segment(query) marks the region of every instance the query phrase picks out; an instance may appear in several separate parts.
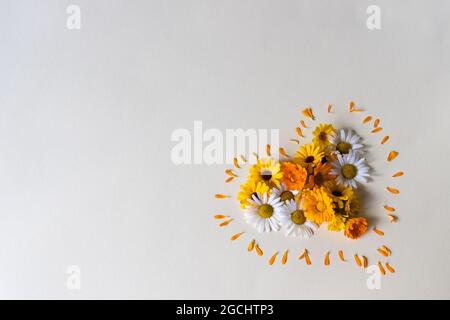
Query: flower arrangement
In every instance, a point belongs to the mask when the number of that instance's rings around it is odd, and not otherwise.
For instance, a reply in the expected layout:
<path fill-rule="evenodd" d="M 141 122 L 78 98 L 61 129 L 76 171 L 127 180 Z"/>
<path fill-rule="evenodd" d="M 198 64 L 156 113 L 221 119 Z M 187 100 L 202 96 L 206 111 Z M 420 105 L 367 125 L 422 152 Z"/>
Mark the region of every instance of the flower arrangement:
<path fill-rule="evenodd" d="M 302 143 L 297 139 L 289 139 L 298 146 L 292 156 L 288 155 L 283 148 L 279 148 L 279 160 L 271 156 L 271 146 L 267 144 L 265 158 L 255 154 L 255 162 L 249 165 L 244 182 L 240 184 L 236 199 L 244 213 L 244 220 L 259 232 L 271 232 L 284 231 L 285 236 L 303 239 L 311 238 L 320 228 L 332 232 L 342 232 L 345 237 L 353 240 L 362 237 L 368 231 L 369 223 L 361 209 L 357 188 L 369 182 L 371 170 L 365 158 L 366 150 L 362 142 L 362 137 L 352 130 L 344 128 L 337 128 L 331 123 L 318 123 L 312 131 L 311 139 Z M 248 245 L 248 252 L 255 251 L 260 256 L 264 255 L 260 244 L 253 238 Z M 365 255 L 353 254 L 355 262 L 359 267 L 367 267 L 368 259 Z M 386 204 L 383 206 L 390 222 L 396 222 L 395 208 Z M 389 263 L 378 261 L 378 268 L 383 276 L 387 271 L 396 272 Z M 310 129 L 302 118 L 295 131 L 300 139 L 304 140 L 303 129 Z M 218 226 L 223 227 L 235 220 L 228 215 L 216 214 L 214 219 L 224 219 Z M 383 257 L 390 257 L 391 251 L 387 246 L 383 245 L 375 250 Z M 307 265 L 311 264 L 310 252 L 305 247 L 298 259 L 303 259 Z M 226 169 L 226 184 L 238 177 L 233 169 Z M 370 134 L 376 134 L 382 131 L 379 119 L 375 119 Z M 311 108 L 306 108 L 301 112 L 305 118 L 315 121 L 315 117 Z M 348 107 L 349 113 L 359 113 L 363 111 L 355 107 L 351 100 Z M 398 151 L 390 151 L 386 159 L 389 163 L 398 156 Z M 399 194 L 399 189 L 389 186 L 385 190 L 395 196 Z M 326 251 L 324 258 L 324 265 L 329 266 L 331 251 Z M 384 232 L 373 226 L 373 232 L 380 237 L 384 237 Z M 273 264 L 278 254 L 278 250 L 269 258 L 269 265 Z M 362 124 L 369 124 L 372 120 L 372 116 L 367 116 L 362 119 Z M 233 241 L 241 237 L 245 232 L 238 232 L 229 239 Z M 281 260 L 282 264 L 286 263 L 289 250 L 285 250 Z M 236 156 L 233 163 L 236 169 L 243 169 Z M 390 138 L 386 134 L 378 143 L 383 146 Z M 389 178 L 397 178 L 403 176 L 403 171 L 397 171 Z M 342 263 L 346 261 L 342 250 L 338 250 L 338 256 Z M 223 194 L 215 194 L 216 199 L 233 198 Z M 241 156 L 241 163 L 249 164 L 245 158 Z M 331 105 L 328 105 L 328 113 L 331 113 Z"/>
<path fill-rule="evenodd" d="M 360 143 L 362 138 L 351 130 L 342 129 L 336 130 L 333 125 L 320 123 L 314 129 L 311 143 L 300 145 L 295 155 L 277 161 L 270 157 L 258 159 L 249 169 L 247 179 L 241 186 L 237 198 L 245 212 L 245 220 L 260 232 L 266 232 L 277 231 L 284 227 L 286 236 L 305 238 L 310 238 L 322 224 L 326 224 L 329 231 L 338 232 L 342 231 L 347 238 L 357 239 L 366 232 L 368 225 L 366 218 L 361 216 L 360 207 L 357 191 L 358 184 L 367 182 L 369 175 L 369 168 L 364 158 L 364 146 Z"/>

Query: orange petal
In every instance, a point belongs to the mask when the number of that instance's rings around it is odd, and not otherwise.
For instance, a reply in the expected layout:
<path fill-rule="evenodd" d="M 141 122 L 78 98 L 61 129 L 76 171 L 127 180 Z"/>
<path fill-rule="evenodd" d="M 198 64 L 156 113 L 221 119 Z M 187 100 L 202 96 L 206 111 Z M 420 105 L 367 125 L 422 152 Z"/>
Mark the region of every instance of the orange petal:
<path fill-rule="evenodd" d="M 233 162 L 234 166 L 239 169 L 240 167 L 238 163 L 238 159 L 235 157 L 234 156 Z"/>
<path fill-rule="evenodd" d="M 282 264 L 285 265 L 287 261 L 288 255 L 288 251 L 286 250 L 283 255 L 282 260 Z"/>
<path fill-rule="evenodd" d="M 377 128 L 378 127 L 380 123 L 380 119 L 375 119 L 373 126 L 375 128 Z"/>
<path fill-rule="evenodd" d="M 270 144 L 267 144 L 266 147 L 266 152 L 267 156 L 271 156 L 271 148 Z"/>
<path fill-rule="evenodd" d="M 268 265 L 273 265 L 273 264 L 275 261 L 276 257 L 278 253 L 279 252 L 275 252 L 271 257 L 268 262 L 270 264 Z"/>
<path fill-rule="evenodd" d="M 376 133 L 381 131 L 384 129 L 380 127 L 378 127 L 376 128 L 371 131 L 372 133 Z"/>
<path fill-rule="evenodd" d="M 384 232 L 380 230 L 375 227 L 374 226 L 373 231 L 380 236 L 384 236 Z"/>
<path fill-rule="evenodd" d="M 342 250 L 339 250 L 338 252 L 339 258 L 342 260 L 340 261 L 345 261 L 344 255 Z"/>
<path fill-rule="evenodd" d="M 216 214 L 215 216 L 214 214 L 214 219 L 223 219 L 228 217 L 228 216 L 220 214 Z"/>
<path fill-rule="evenodd" d="M 296 132 L 299 137 L 304 137 L 304 136 L 300 127 L 296 127 Z"/>
<path fill-rule="evenodd" d="M 229 219 L 219 224 L 219 227 L 223 227 L 228 225 L 229 223 L 233 221 L 233 219 Z"/>
<path fill-rule="evenodd" d="M 302 110 L 302 114 L 306 117 L 314 120 L 313 118 L 312 109 L 310 108 L 306 108 Z"/>
<path fill-rule="evenodd" d="M 354 257 L 356 263 L 360 268 L 362 265 L 362 263 L 359 257 L 357 257 L 359 256 L 355 254 Z"/>
<path fill-rule="evenodd" d="M 381 248 L 385 251 L 390 255 L 391 255 L 391 251 L 390 248 L 386 247 L 388 246 L 383 245 Z"/>
<path fill-rule="evenodd" d="M 227 183 L 231 182 L 234 178 L 235 177 L 230 177 L 226 179 L 225 182 L 226 183 Z"/>
<path fill-rule="evenodd" d="M 332 108 L 331 104 L 328 104 L 328 108 L 327 109 L 328 113 L 331 113 Z"/>
<path fill-rule="evenodd" d="M 398 155 L 398 152 L 396 151 L 392 151 L 388 154 L 387 161 L 391 161 L 395 159 Z"/>
<path fill-rule="evenodd" d="M 327 251 L 324 258 L 324 264 L 325 266 L 329 266 L 330 262 L 330 258 L 329 257 L 330 253 L 331 252 Z"/>
<path fill-rule="evenodd" d="M 307 265 L 311 265 L 311 261 L 309 255 L 307 251 L 305 251 L 305 260 Z"/>
<path fill-rule="evenodd" d="M 307 250 L 305 249 L 301 255 L 299 255 L 298 259 L 300 260 L 304 258 L 305 258 L 305 257 Z"/>
<path fill-rule="evenodd" d="M 290 139 L 289 141 L 296 144 L 300 144 L 300 141 L 296 139 Z"/>
<path fill-rule="evenodd" d="M 389 140 L 389 136 L 387 135 L 385 136 L 384 136 L 382 140 L 381 139 L 380 144 L 384 144 L 385 143 Z"/>
<path fill-rule="evenodd" d="M 400 177 L 404 175 L 404 172 L 401 171 L 397 172 L 391 176 L 395 178 L 396 177 Z"/>
<path fill-rule="evenodd" d="M 300 120 L 300 123 L 302 127 L 306 129 L 307 128 L 308 128 L 304 121 L 305 120 Z"/>
<path fill-rule="evenodd" d="M 389 256 L 388 252 L 385 251 L 381 249 L 377 249 L 377 250 L 382 256 L 387 257 Z"/>
<path fill-rule="evenodd" d="M 365 124 L 371 121 L 372 120 L 372 116 L 368 116 L 363 119 L 363 124 Z"/>
<path fill-rule="evenodd" d="M 385 270 L 382 265 L 380 261 L 378 261 L 378 266 L 380 271 L 382 275 L 385 275 L 386 271 L 385 273 Z"/>
<path fill-rule="evenodd" d="M 392 267 L 389 263 L 385 263 L 386 268 L 392 273 L 395 273 L 395 269 L 393 268 Z"/>
<path fill-rule="evenodd" d="M 233 241 L 239 238 L 244 232 L 239 232 L 241 233 L 237 233 L 233 235 L 230 239 L 232 241 Z"/>
<path fill-rule="evenodd" d="M 284 149 L 285 148 L 280 147 L 279 149 L 279 153 L 285 157 L 289 157 L 286 153 Z"/>
<path fill-rule="evenodd" d="M 255 249 L 256 253 L 260 256 L 263 256 L 263 252 L 260 248 L 258 244 L 255 245 Z"/>
<path fill-rule="evenodd" d="M 247 159 L 242 155 L 240 155 L 240 157 L 243 163 L 247 163 Z"/>
<path fill-rule="evenodd" d="M 349 101 L 348 106 L 348 111 L 351 112 L 353 111 L 354 107 L 354 102 L 353 101 Z"/>
<path fill-rule="evenodd" d="M 362 256 L 363 262 L 363 268 L 366 268 L 368 264 L 367 258 L 364 256 Z"/>
<path fill-rule="evenodd" d="M 250 241 L 248 245 L 248 252 L 251 252 L 254 248 L 255 244 L 255 240 L 254 239 Z"/>
<path fill-rule="evenodd" d="M 226 169 L 225 172 L 226 174 L 232 177 L 237 177 L 237 175 L 233 173 L 231 169 Z"/>
<path fill-rule="evenodd" d="M 390 192 L 391 193 L 396 195 L 400 193 L 401 192 L 397 189 L 390 187 L 386 187 L 386 190 Z"/>
<path fill-rule="evenodd" d="M 392 222 L 396 222 L 397 218 L 397 216 L 389 214 L 388 217 L 389 221 Z"/>
<path fill-rule="evenodd" d="M 396 209 L 387 205 L 385 205 L 384 208 L 389 212 L 394 212 L 395 210 Z"/>
<path fill-rule="evenodd" d="M 226 195 L 220 194 L 215 194 L 215 198 L 219 199 L 223 199 L 231 197 Z"/>

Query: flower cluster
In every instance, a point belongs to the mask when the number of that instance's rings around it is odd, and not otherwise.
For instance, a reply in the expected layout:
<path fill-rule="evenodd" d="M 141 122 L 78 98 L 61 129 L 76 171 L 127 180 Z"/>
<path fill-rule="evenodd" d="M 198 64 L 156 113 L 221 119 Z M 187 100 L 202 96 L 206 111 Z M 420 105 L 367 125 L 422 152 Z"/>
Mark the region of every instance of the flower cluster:
<path fill-rule="evenodd" d="M 324 223 L 329 231 L 344 231 L 345 236 L 352 239 L 357 239 L 367 230 L 368 224 L 366 218 L 360 216 L 360 203 L 357 196 L 356 189 L 360 183 L 366 183 L 369 175 L 369 169 L 363 156 L 364 150 L 359 136 L 350 130 L 342 129 L 338 131 L 330 124 L 319 124 L 313 132 L 313 138 L 311 144 L 301 145 L 293 157 L 288 157 L 279 161 L 272 158 L 258 158 L 256 163 L 249 168 L 249 172 L 246 182 L 241 185 L 237 198 L 245 212 L 246 221 L 252 225 L 260 232 L 278 231 L 283 227 L 287 236 L 310 238 L 319 227 Z"/>

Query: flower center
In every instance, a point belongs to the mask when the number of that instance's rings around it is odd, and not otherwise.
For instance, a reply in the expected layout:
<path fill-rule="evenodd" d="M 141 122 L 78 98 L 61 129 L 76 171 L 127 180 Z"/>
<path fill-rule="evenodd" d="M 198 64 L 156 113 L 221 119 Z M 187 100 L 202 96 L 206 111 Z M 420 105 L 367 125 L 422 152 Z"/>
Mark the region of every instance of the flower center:
<path fill-rule="evenodd" d="M 351 148 L 351 144 L 350 144 L 347 142 L 339 142 L 336 147 L 337 150 L 342 154 L 348 154 Z"/>
<path fill-rule="evenodd" d="M 272 176 L 272 172 L 267 170 L 261 172 L 261 177 L 264 181 L 268 181 L 271 180 Z"/>
<path fill-rule="evenodd" d="M 341 192 L 337 190 L 336 190 L 332 192 L 333 195 L 337 197 L 341 197 L 342 196 L 342 192 Z"/>
<path fill-rule="evenodd" d="M 265 218 L 270 218 L 273 214 L 273 207 L 270 205 L 266 204 L 262 204 L 258 209 L 258 215 L 262 218 L 267 219 Z"/>
<path fill-rule="evenodd" d="M 280 195 L 280 196 L 281 201 L 287 201 L 291 200 L 295 198 L 293 193 L 290 191 L 283 191 Z"/>
<path fill-rule="evenodd" d="M 319 137 L 318 135 L 319 140 L 323 141 L 327 141 L 327 136 L 326 132 L 320 132 Z"/>
<path fill-rule="evenodd" d="M 305 163 L 310 163 L 314 162 L 314 156 L 309 156 L 305 158 Z"/>
<path fill-rule="evenodd" d="M 314 177 L 314 181 L 315 185 L 320 186 L 322 185 L 325 179 L 322 173 L 318 172 Z"/>
<path fill-rule="evenodd" d="M 344 164 L 341 169 L 341 172 L 345 179 L 353 179 L 357 174 L 357 167 L 352 164 Z"/>
<path fill-rule="evenodd" d="M 306 218 L 303 211 L 301 210 L 296 210 L 291 213 L 291 219 L 295 224 L 300 225 L 304 224 L 306 222 Z"/>

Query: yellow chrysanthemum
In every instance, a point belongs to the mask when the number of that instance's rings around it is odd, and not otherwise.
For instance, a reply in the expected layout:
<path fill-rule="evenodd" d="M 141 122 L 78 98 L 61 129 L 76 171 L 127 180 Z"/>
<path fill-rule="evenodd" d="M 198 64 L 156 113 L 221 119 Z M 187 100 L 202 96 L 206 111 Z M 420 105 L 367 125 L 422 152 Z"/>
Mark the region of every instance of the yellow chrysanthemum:
<path fill-rule="evenodd" d="M 346 219 L 340 215 L 338 215 L 336 214 L 333 219 L 329 222 L 327 228 L 331 231 L 336 231 L 336 232 L 344 230 L 346 226 Z"/>
<path fill-rule="evenodd" d="M 313 143 L 320 147 L 323 150 L 331 144 L 330 140 L 332 136 L 335 131 L 334 127 L 330 124 L 324 124 L 322 123 L 317 126 L 313 132 L 314 137 L 313 138 Z"/>
<path fill-rule="evenodd" d="M 295 155 L 294 161 L 304 167 L 307 167 L 314 166 L 321 162 L 322 159 L 324 155 L 319 146 L 317 146 L 314 144 L 308 144 L 301 146 L 299 150 Z"/>
<path fill-rule="evenodd" d="M 250 180 L 240 186 L 240 190 L 237 196 L 237 199 L 240 203 L 241 208 L 245 209 L 249 204 L 248 200 L 251 199 L 252 195 L 257 194 L 261 194 L 268 193 L 269 191 L 269 187 L 264 183 L 260 182 L 256 182 L 252 180 Z"/>
<path fill-rule="evenodd" d="M 282 177 L 282 173 L 280 170 L 280 163 L 274 160 L 269 158 L 270 159 L 258 159 L 257 163 L 252 166 L 249 171 L 249 180 L 252 180 L 256 182 L 263 182 L 271 188 L 280 184 L 280 180 Z"/>
<path fill-rule="evenodd" d="M 306 193 L 304 197 L 303 206 L 307 219 L 318 224 L 331 221 L 334 217 L 334 212 L 332 199 L 327 193 L 325 189 L 323 187 L 319 188 L 315 188 L 311 191 Z"/>

